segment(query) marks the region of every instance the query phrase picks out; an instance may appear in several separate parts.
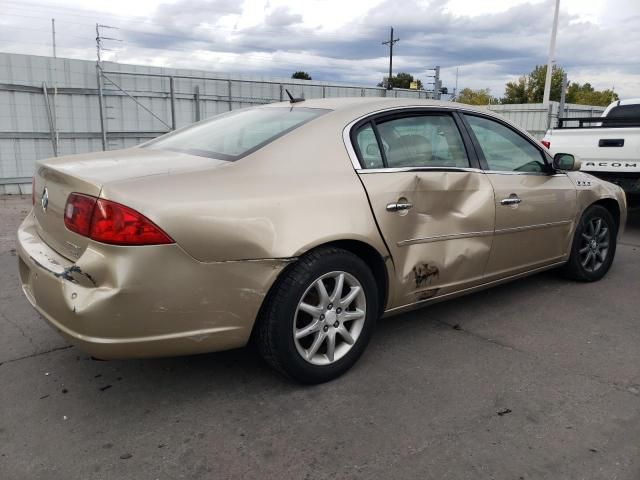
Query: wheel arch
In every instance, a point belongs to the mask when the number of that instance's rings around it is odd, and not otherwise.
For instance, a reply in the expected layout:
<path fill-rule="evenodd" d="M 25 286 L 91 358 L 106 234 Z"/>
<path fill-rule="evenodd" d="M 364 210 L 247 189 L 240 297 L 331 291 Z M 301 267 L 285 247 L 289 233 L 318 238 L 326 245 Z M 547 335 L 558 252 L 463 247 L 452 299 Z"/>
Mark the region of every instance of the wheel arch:
<path fill-rule="evenodd" d="M 388 303 L 389 291 L 389 273 L 387 269 L 386 262 L 391 261 L 391 257 L 385 257 L 372 245 L 361 240 L 347 239 L 339 239 L 325 242 L 317 245 L 301 254 L 300 257 L 321 248 L 328 247 L 334 247 L 343 249 L 355 255 L 365 262 L 372 272 L 379 292 L 378 299 L 379 316 L 382 316 Z M 251 336 L 253 337 L 258 323 L 263 314 L 263 310 L 278 287 L 281 279 L 297 262 L 297 260 L 289 263 L 280 273 L 270 287 L 265 296 L 254 323 Z"/>
<path fill-rule="evenodd" d="M 602 206 L 610 212 L 613 217 L 616 224 L 617 231 L 620 229 L 621 215 L 621 210 L 618 201 L 612 198 L 604 198 L 594 202 L 587 207 L 585 211 L 590 207 L 596 205 Z"/>
<path fill-rule="evenodd" d="M 379 314 L 381 316 L 385 309 L 388 301 L 389 291 L 389 273 L 385 264 L 385 259 L 376 248 L 365 242 L 358 240 L 346 240 L 337 240 L 320 245 L 315 248 L 330 246 L 343 249 L 352 253 L 364 261 L 371 270 L 374 276 L 378 290 Z"/>

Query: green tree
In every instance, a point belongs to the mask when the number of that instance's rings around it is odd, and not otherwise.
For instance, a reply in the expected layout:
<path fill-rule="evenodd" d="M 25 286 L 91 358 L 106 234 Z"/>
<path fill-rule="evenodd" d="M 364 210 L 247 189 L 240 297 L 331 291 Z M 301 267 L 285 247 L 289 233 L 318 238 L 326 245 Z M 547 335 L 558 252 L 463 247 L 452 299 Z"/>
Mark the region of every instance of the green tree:
<path fill-rule="evenodd" d="M 416 81 L 419 91 L 423 88 L 422 82 L 418 79 L 414 79 L 413 75 L 404 72 L 400 72 L 396 75 L 391 77 L 391 81 L 390 83 L 392 88 L 400 88 L 409 89 L 411 82 Z M 387 86 L 385 80 L 377 84 L 378 88 L 379 87 Z"/>
<path fill-rule="evenodd" d="M 541 103 L 543 98 L 547 67 L 546 65 L 537 65 L 528 75 L 519 77 L 517 81 L 508 82 L 505 87 L 505 94 L 501 101 L 506 104 L 523 103 Z M 565 73 L 561 66 L 554 66 L 552 72 L 550 100 L 555 101 L 559 101 L 562 87 L 562 78 Z"/>
<path fill-rule="evenodd" d="M 517 104 L 528 103 L 527 90 L 527 76 L 521 76 L 517 80 L 512 82 L 508 82 L 505 87 L 505 96 L 501 99 L 501 103 L 510 104 Z"/>
<path fill-rule="evenodd" d="M 538 65 L 527 75 L 519 77 L 516 81 L 508 82 L 505 87 L 505 94 L 500 102 L 505 104 L 524 103 L 542 103 L 547 67 Z M 582 84 L 572 81 L 567 88 L 565 99 L 566 103 L 605 106 L 618 99 L 618 95 L 610 89 L 599 91 L 595 90 L 589 82 Z M 565 72 L 561 66 L 553 66 L 552 75 L 550 101 L 560 101 L 563 76 Z"/>
<path fill-rule="evenodd" d="M 566 98 L 567 103 L 590 105 L 606 106 L 619 99 L 618 95 L 610 89 L 599 91 L 595 90 L 589 82 L 585 83 L 581 85 L 576 82 L 572 82 L 567 89 Z"/>
<path fill-rule="evenodd" d="M 309 73 L 302 71 L 295 71 L 291 76 L 292 79 L 311 80 L 312 80 L 312 78 L 309 74 Z"/>
<path fill-rule="evenodd" d="M 484 89 L 480 89 L 474 90 L 470 88 L 464 88 L 460 92 L 456 98 L 456 102 L 472 105 L 488 105 L 493 99 L 488 88 Z"/>

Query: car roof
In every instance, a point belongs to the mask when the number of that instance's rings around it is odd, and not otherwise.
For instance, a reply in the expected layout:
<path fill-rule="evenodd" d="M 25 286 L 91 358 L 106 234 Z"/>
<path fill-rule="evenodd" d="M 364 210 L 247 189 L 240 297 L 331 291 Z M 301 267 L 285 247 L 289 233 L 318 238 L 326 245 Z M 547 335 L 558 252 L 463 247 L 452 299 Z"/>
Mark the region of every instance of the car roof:
<path fill-rule="evenodd" d="M 426 99 L 406 98 L 384 97 L 341 97 L 337 98 L 310 99 L 294 103 L 286 102 L 282 102 L 265 105 L 265 107 L 282 106 L 286 106 L 292 108 L 318 108 L 331 110 L 336 112 L 351 113 L 361 112 L 365 113 L 380 110 L 397 107 L 406 107 L 417 106 L 415 107 L 453 108 L 486 113 L 492 113 L 485 107 L 476 107 L 455 102 Z"/>
<path fill-rule="evenodd" d="M 340 97 L 338 98 L 310 99 L 293 103 L 285 102 L 267 104 L 256 108 L 285 107 L 294 109 L 299 108 L 314 108 L 330 110 L 329 114 L 298 129 L 301 133 L 307 128 L 314 128 L 323 119 L 336 125 L 343 127 L 356 120 L 378 112 L 396 108 L 404 108 L 418 107 L 455 109 L 471 113 L 475 112 L 507 122 L 511 127 L 516 129 L 536 143 L 538 140 L 521 127 L 507 120 L 498 113 L 493 112 L 485 106 L 473 106 L 455 102 L 426 99 L 386 97 Z"/>

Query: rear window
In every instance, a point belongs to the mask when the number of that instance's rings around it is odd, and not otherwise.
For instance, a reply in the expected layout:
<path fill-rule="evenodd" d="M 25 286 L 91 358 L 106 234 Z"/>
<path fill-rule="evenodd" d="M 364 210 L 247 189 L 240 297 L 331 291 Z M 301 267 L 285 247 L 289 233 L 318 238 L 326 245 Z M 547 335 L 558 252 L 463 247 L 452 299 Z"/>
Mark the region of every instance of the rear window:
<path fill-rule="evenodd" d="M 608 113 L 606 118 L 611 119 L 634 119 L 640 121 L 640 104 L 634 104 L 632 105 L 620 105 L 613 108 Z"/>
<path fill-rule="evenodd" d="M 145 144 L 143 148 L 170 150 L 201 156 L 231 161 L 241 158 L 261 148 L 283 135 L 327 112 L 326 109 L 278 107 L 269 107 L 233 111 L 193 125 L 161 137 Z"/>

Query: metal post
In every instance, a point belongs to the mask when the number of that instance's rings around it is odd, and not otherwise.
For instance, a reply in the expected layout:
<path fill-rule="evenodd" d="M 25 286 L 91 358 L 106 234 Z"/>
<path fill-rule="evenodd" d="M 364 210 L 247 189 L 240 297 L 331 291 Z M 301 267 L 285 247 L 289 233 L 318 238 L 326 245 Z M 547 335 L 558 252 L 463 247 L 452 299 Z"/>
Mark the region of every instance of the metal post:
<path fill-rule="evenodd" d="M 543 105 L 549 105 L 552 77 L 552 70 L 554 61 L 556 40 L 558 24 L 559 6 L 560 0 L 556 0 L 554 17 L 553 20 L 549 51 L 546 75 L 543 97 Z"/>
<path fill-rule="evenodd" d="M 55 23 L 55 19 L 53 18 L 51 19 L 52 31 L 52 37 L 53 55 L 54 59 L 57 57 L 56 52 L 56 36 Z"/>
<path fill-rule="evenodd" d="M 49 100 L 48 92 L 46 82 L 43 82 L 43 87 L 44 100 L 49 126 L 50 134 L 50 138 L 54 155 L 54 156 L 58 156 L 56 137 L 54 124 L 51 107 Z"/>
<path fill-rule="evenodd" d="M 279 86 L 279 99 L 281 103 L 284 99 L 284 87 L 281 83 Z"/>
<path fill-rule="evenodd" d="M 548 105 L 548 111 L 547 126 L 547 130 L 551 128 L 553 111 L 553 105 L 554 104 L 550 103 Z"/>
<path fill-rule="evenodd" d="M 231 80 L 227 80 L 228 94 L 228 100 L 229 110 L 230 112 L 233 108 L 232 99 L 232 82 Z"/>
<path fill-rule="evenodd" d="M 170 78 L 170 92 L 171 114 L 171 129 L 174 130 L 176 129 L 176 118 L 175 99 L 175 95 L 174 78 L 172 75 Z"/>
<path fill-rule="evenodd" d="M 567 116 L 565 114 L 565 105 L 567 85 L 567 74 L 565 73 L 563 74 L 562 83 L 560 101 L 558 113 L 558 118 Z"/>
<path fill-rule="evenodd" d="M 101 132 L 102 150 L 106 152 L 107 140 L 107 135 L 105 122 L 104 115 L 104 101 L 103 97 L 102 76 L 102 72 L 99 63 L 97 63 L 96 66 L 97 81 L 98 87 L 98 98 L 99 108 L 100 122 Z"/>
<path fill-rule="evenodd" d="M 365 90 L 363 87 L 361 90 L 361 97 L 365 97 L 366 96 L 365 91 Z"/>
<path fill-rule="evenodd" d="M 194 98 L 195 114 L 195 121 L 197 122 L 201 120 L 200 103 L 200 95 L 199 86 L 196 85 L 195 88 Z"/>
<path fill-rule="evenodd" d="M 323 85 L 322 88 L 322 98 L 326 98 L 326 86 Z"/>

